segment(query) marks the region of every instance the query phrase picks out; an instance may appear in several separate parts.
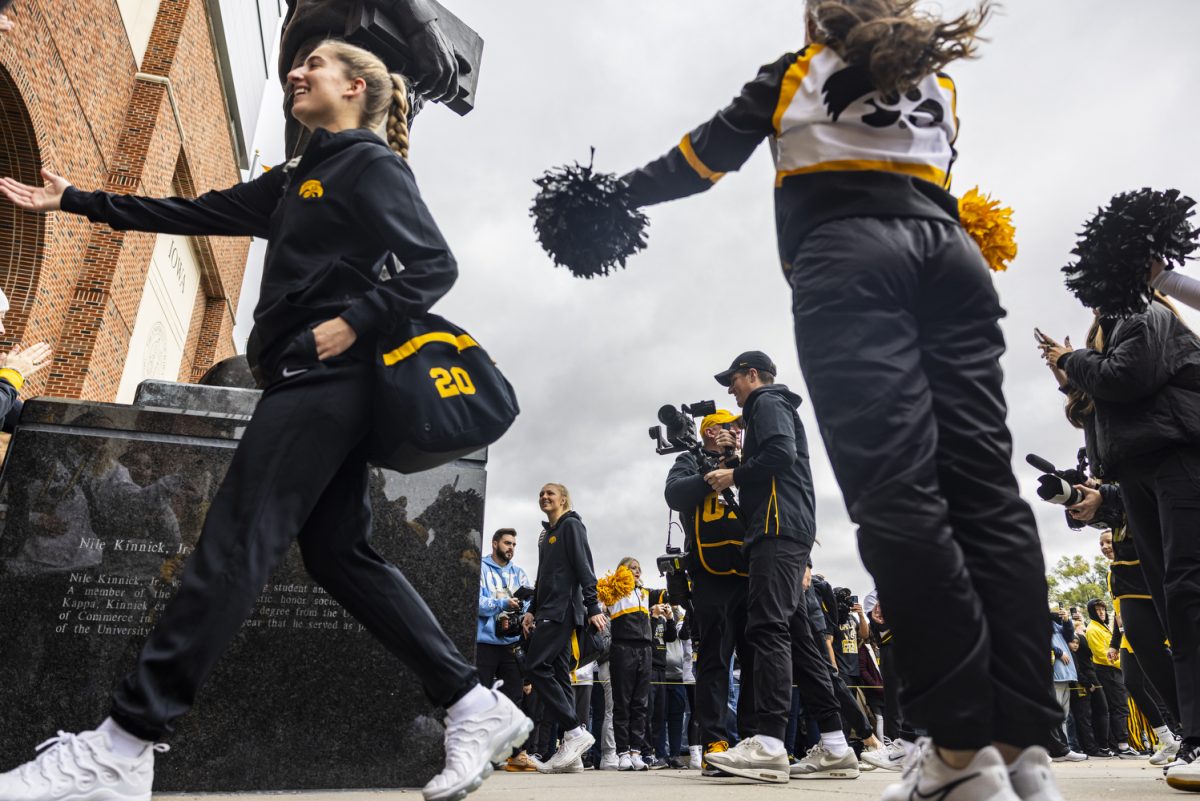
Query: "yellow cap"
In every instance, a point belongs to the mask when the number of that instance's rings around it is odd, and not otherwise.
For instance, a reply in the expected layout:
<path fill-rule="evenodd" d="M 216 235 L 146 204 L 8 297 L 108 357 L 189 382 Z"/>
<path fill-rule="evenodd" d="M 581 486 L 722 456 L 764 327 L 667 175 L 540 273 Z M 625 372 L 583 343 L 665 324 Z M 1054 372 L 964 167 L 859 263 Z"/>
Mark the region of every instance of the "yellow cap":
<path fill-rule="evenodd" d="M 699 429 L 701 433 L 710 428 L 737 422 L 741 420 L 740 416 L 731 414 L 728 410 L 718 409 L 717 411 L 703 418 Z"/>

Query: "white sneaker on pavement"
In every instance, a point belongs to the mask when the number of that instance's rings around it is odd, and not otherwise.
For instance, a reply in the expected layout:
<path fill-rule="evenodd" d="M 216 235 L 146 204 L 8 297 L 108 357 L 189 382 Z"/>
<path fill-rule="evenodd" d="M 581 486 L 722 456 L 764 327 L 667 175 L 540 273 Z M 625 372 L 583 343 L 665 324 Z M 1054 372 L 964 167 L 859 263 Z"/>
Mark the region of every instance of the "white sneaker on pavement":
<path fill-rule="evenodd" d="M 757 737 L 748 737 L 733 748 L 722 752 L 710 752 L 707 756 L 707 760 L 710 765 L 732 775 L 775 783 L 787 783 L 789 779 L 789 764 L 786 750 L 774 755 L 767 751 Z"/>
<path fill-rule="evenodd" d="M 698 745 L 689 746 L 689 768 L 693 770 L 699 770 L 702 768 L 703 754 L 703 748 Z"/>
<path fill-rule="evenodd" d="M 640 752 L 629 752 L 631 764 L 631 770 L 636 771 L 644 771 L 648 770 L 648 766 L 642 758 Z"/>
<path fill-rule="evenodd" d="M 0 799 L 7 801 L 150 801 L 154 770 L 154 754 L 170 750 L 164 743 L 148 746 L 140 755 L 131 759 L 113 753 L 107 733 L 95 731 L 72 734 L 60 731 L 57 736 L 39 745 L 36 750 L 41 752 L 35 759 L 7 773 L 0 774 Z"/>
<path fill-rule="evenodd" d="M 1173 761 L 1178 753 L 1181 743 L 1178 739 L 1171 738 L 1166 740 L 1160 741 L 1159 745 L 1149 760 L 1150 764 L 1158 766 L 1165 765 Z"/>
<path fill-rule="evenodd" d="M 598 769 L 601 770 L 620 770 L 620 762 L 616 755 L 602 755 Z"/>
<path fill-rule="evenodd" d="M 630 754 L 627 752 L 620 755 L 617 769 L 620 771 L 632 771 L 633 767 Z"/>
<path fill-rule="evenodd" d="M 852 749 L 847 749 L 846 753 L 836 758 L 823 744 L 819 743 L 810 748 L 804 757 L 800 758 L 790 769 L 791 778 L 802 779 L 857 779 L 860 774 L 859 761 Z"/>
<path fill-rule="evenodd" d="M 580 757 L 561 771 L 563 773 L 582 773 L 585 769 L 582 758 Z"/>
<path fill-rule="evenodd" d="M 891 753 L 888 747 L 884 746 L 876 749 L 864 749 L 859 758 L 861 762 L 874 768 L 893 771 L 899 771 L 902 767 L 899 762 L 893 763 L 891 759 Z"/>
<path fill-rule="evenodd" d="M 492 761 L 506 757 L 512 749 L 523 745 L 534 725 L 508 698 L 494 689 L 490 691 L 495 701 L 492 707 L 478 714 L 457 721 L 449 716 L 445 719 L 445 765 L 443 771 L 431 779 L 422 790 L 425 801 L 460 801 L 469 793 L 479 788 L 484 780 L 492 773 Z"/>
<path fill-rule="evenodd" d="M 886 788 L 881 801 L 911 801 L 915 799 L 932 799 L 936 801 L 1019 801 L 1019 797 L 1012 788 L 1004 761 L 997 750 L 990 746 L 981 749 L 967 766 L 961 770 L 950 767 L 938 755 L 932 742 L 927 738 L 921 738 L 918 744 L 919 751 L 906 762 L 901 781 Z"/>
<path fill-rule="evenodd" d="M 1051 767 L 1051 760 L 1047 751 L 1040 746 L 1033 746 L 1025 749 L 1019 757 L 1008 768 L 1010 782 L 1014 791 L 1022 801 L 1064 801 L 1054 779 Z"/>
<path fill-rule="evenodd" d="M 1172 789 L 1194 792 L 1200 792 L 1200 760 L 1189 763 L 1181 763 L 1169 768 L 1166 772 L 1166 782 Z"/>
<path fill-rule="evenodd" d="M 595 741 L 594 736 L 585 730 L 575 736 L 563 738 L 558 749 L 551 758 L 537 769 L 542 773 L 564 773 L 591 748 Z"/>
<path fill-rule="evenodd" d="M 1053 757 L 1052 756 L 1052 761 L 1057 762 L 1077 762 L 1086 761 L 1089 755 L 1070 750 L 1065 754 Z"/>

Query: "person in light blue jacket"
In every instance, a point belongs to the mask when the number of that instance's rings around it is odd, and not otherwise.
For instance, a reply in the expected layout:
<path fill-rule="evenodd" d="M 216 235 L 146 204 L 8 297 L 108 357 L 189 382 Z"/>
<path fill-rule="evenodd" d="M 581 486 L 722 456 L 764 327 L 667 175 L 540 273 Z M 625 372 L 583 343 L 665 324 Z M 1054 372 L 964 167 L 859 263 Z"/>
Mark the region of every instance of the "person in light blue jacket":
<path fill-rule="evenodd" d="M 528 604 L 517 597 L 521 587 L 532 587 L 527 573 L 513 562 L 517 533 L 513 528 L 501 528 L 493 534 L 491 554 L 482 558 L 478 609 L 476 666 L 481 684 L 488 687 L 496 678 L 503 681 L 501 691 L 519 705 L 522 689 L 522 677 L 517 655 L 520 631 L 520 619 Z"/>
<path fill-rule="evenodd" d="M 1055 693 L 1065 716 L 1070 712 L 1070 689 L 1072 682 L 1078 682 L 1077 668 L 1069 647 L 1068 642 L 1075 639 L 1075 631 L 1064 611 L 1051 612 L 1051 651 L 1053 660 L 1052 665 Z M 1070 740 L 1065 717 L 1060 731 L 1054 740 L 1061 738 L 1062 742 L 1058 746 L 1067 746 L 1067 755 L 1056 757 L 1060 760 L 1064 759 L 1075 761 L 1074 757 L 1086 759 L 1085 755 L 1077 754 L 1071 750 L 1068 744 Z"/>

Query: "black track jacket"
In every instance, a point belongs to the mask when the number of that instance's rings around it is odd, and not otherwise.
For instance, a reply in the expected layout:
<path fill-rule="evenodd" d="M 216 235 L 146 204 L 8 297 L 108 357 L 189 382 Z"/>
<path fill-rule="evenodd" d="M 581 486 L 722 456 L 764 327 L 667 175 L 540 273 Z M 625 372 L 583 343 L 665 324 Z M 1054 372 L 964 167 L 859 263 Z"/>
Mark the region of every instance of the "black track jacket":
<path fill-rule="evenodd" d="M 815 506 L 806 435 L 796 411 L 802 399 L 781 383 L 756 388 L 748 397 L 743 408 L 743 464 L 734 470 L 734 479 L 739 489 L 739 503 L 746 518 L 746 547 L 765 536 L 778 536 L 811 543 L 815 534 Z"/>
<path fill-rule="evenodd" d="M 404 318 L 425 312 L 451 288 L 457 276 L 456 262 L 420 196 L 410 167 L 373 133 L 360 129 L 332 133 L 318 128 L 298 165 L 273 168 L 257 179 L 195 198 L 152 198 L 68 189 L 62 200 L 62 209 L 120 229 L 187 235 L 257 236 L 268 240 L 259 301 L 254 316 L 262 350 L 267 354 L 307 327 L 341 316 L 362 339 L 386 332 Z M 374 272 L 388 252 L 396 254 L 405 269 L 394 279 L 378 283 Z"/>
<path fill-rule="evenodd" d="M 562 516 L 553 527 L 543 522 L 544 530 L 538 545 L 539 559 L 536 580 L 536 592 L 529 611 L 536 619 L 572 623 L 577 626 L 582 625 L 586 617 L 597 615 L 603 611 L 598 601 L 593 560 L 585 528 L 579 515 L 572 511 Z"/>

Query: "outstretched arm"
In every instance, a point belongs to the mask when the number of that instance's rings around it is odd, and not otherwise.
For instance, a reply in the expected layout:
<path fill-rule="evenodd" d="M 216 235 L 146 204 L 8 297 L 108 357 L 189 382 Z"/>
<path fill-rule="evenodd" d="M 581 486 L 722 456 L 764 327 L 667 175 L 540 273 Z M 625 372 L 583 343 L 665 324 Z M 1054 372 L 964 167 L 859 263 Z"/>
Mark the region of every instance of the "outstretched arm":
<path fill-rule="evenodd" d="M 154 198 L 97 191 L 83 192 L 73 187 L 65 178 L 42 169 L 45 186 L 36 187 L 23 184 L 11 178 L 0 178 L 0 192 L 18 207 L 31 211 L 44 212 L 60 210 L 86 216 L 93 222 L 106 223 L 116 230 L 131 230 L 187 235 L 268 236 L 270 216 L 278 202 L 286 177 L 282 169 L 275 169 L 250 182 L 242 183 L 225 190 L 213 190 L 197 198 Z"/>
<path fill-rule="evenodd" d="M 631 188 L 634 201 L 641 207 L 688 196 L 708 189 L 727 173 L 739 170 L 765 137 L 775 132 L 775 119 L 784 77 L 799 56 L 791 52 L 773 63 L 761 68 L 756 78 L 744 86 L 740 94 L 725 108 L 708 121 L 684 136 L 680 143 L 663 156 L 623 177 Z"/>

